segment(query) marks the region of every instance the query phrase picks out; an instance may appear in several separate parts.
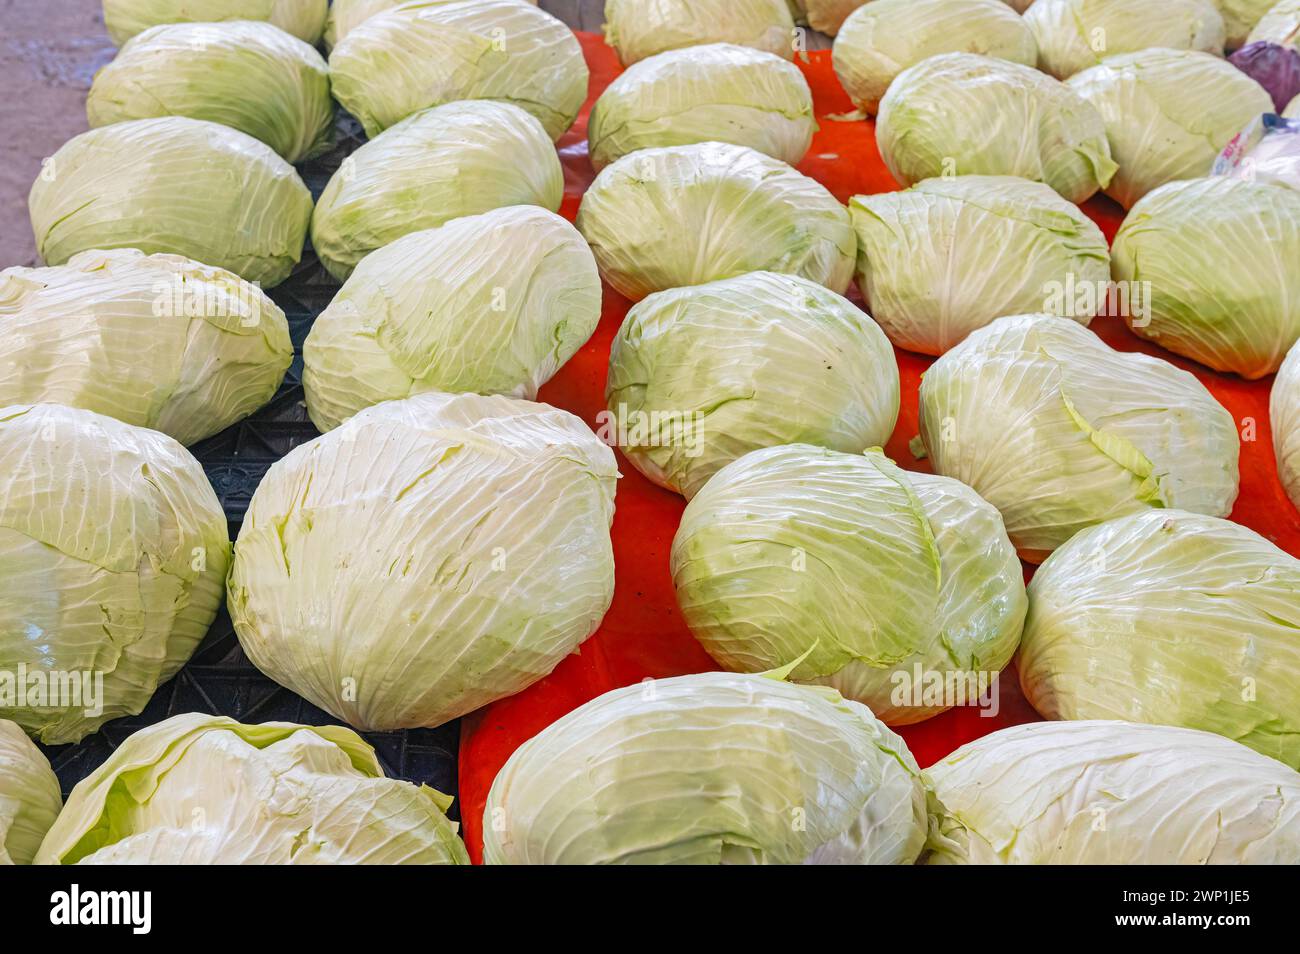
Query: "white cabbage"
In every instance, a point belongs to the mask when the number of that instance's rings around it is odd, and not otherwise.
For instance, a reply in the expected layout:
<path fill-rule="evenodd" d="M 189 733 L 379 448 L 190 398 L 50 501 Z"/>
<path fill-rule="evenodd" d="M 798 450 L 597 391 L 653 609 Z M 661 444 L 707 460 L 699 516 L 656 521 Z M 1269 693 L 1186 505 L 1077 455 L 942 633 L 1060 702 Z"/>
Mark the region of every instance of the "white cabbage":
<path fill-rule="evenodd" d="M 597 170 L 638 149 L 721 140 L 747 146 L 793 165 L 804 157 L 817 127 L 811 91 L 799 68 L 775 55 L 734 44 L 711 44 L 656 54 L 629 67 L 606 88 L 594 105 L 587 123 L 590 159 Z"/>
<path fill-rule="evenodd" d="M 48 761 L 17 724 L 0 718 L 0 866 L 31 864 L 45 834 L 59 813 L 62 803 L 59 783 Z"/>
<path fill-rule="evenodd" d="M 1281 366 L 1271 387 L 1269 415 L 1273 444 L 1279 479 L 1293 503 L 1300 509 L 1300 347 L 1293 346 Z"/>
<path fill-rule="evenodd" d="M 897 346 L 929 354 L 941 354 L 962 341 L 972 331 L 1001 316 L 1045 310 L 1088 323 L 1097 309 L 1076 313 L 1074 302 L 1054 292 L 1069 285 L 1105 288 L 1109 281 L 1109 253 L 1105 236 L 1092 220 L 1046 185 L 1014 177 L 962 176 L 926 180 L 906 191 L 853 197 L 849 206 L 858 241 L 858 284 L 874 317 Z"/>
<path fill-rule="evenodd" d="M 934 471 L 965 482 L 1001 511 L 1009 534 L 1024 559 L 1037 562 L 1081 530 L 1105 520 L 1151 508 L 1178 507 L 1220 516 L 1228 513 L 1237 494 L 1239 444 L 1234 419 L 1191 374 L 1155 357 L 1115 351 L 1077 322 L 1046 315 L 1025 315 L 998 319 L 940 358 L 921 379 L 919 418 L 921 435 Z"/>
<path fill-rule="evenodd" d="M 1300 0 L 1279 0 L 1263 14 L 1250 32 L 1245 44 L 1264 41 L 1300 49 Z"/>
<path fill-rule="evenodd" d="M 955 703 L 896 693 L 901 683 L 920 671 L 922 680 L 999 672 L 1015 652 L 1027 606 L 1022 571 L 997 511 L 968 487 L 946 477 L 904 472 L 878 450 L 852 455 L 806 445 L 786 445 L 753 452 L 722 468 L 687 505 L 671 550 L 671 568 L 683 619 L 709 654 L 726 669 L 751 673 L 790 665 L 793 681 L 823 684 L 869 707 L 887 724 L 902 725 L 927 719 Z"/>
<path fill-rule="evenodd" d="M 220 605 L 230 550 L 226 519 L 200 464 L 178 443 L 165 435 L 83 410 L 45 404 L 0 409 L 0 459 L 5 462 L 0 499 L 0 673 L 37 676 L 24 698 L 11 683 L 0 695 L 0 718 L 11 719 L 46 744 L 77 742 L 112 718 L 141 712 L 158 686 L 174 676 L 201 642 Z M 42 684 L 51 691 L 47 696 L 32 695 Z"/>
<path fill-rule="evenodd" d="M 1294 266 L 1300 253 L 1300 192 L 1275 184 L 1224 177 L 1172 182 L 1148 194 L 1134 205 L 1112 242 L 1112 275 L 1117 281 L 1150 283 L 1150 315 L 1128 318 L 1132 331 L 1172 351 L 1220 371 L 1233 371 L 1251 380 L 1275 372 L 1300 333 L 1300 270 Z"/>
<path fill-rule="evenodd" d="M 397 864 L 470 864 L 467 852 L 445 812 L 453 800 L 428 787 L 386 777 L 372 747 L 352 730 L 338 726 L 307 726 L 276 722 L 246 726 L 226 717 L 191 713 L 172 717 L 134 733 L 73 790 L 61 815 L 46 836 L 36 862 L 46 864 L 280 865 Z"/>
<path fill-rule="evenodd" d="M 1300 774 L 1229 740 L 1205 732 L 1111 721 L 1024 724 L 996 732 L 961 747 L 925 772 L 943 809 L 932 820 L 925 861 L 930 864 L 1083 864 L 1092 865 L 1211 864 L 1300 864 Z"/>
<path fill-rule="evenodd" d="M 258 486 L 239 534 L 229 585 L 229 609 L 242 645 L 252 662 L 270 677 L 346 722 L 366 731 L 436 726 L 526 687 L 548 673 L 596 629 L 613 597 L 614 565 L 610 533 L 617 471 L 613 453 L 573 414 L 501 396 L 429 393 L 368 408 L 326 435 L 297 448 L 273 466 Z"/>
<path fill-rule="evenodd" d="M 833 46 L 833 67 L 841 84 L 856 106 L 873 114 L 892 80 L 904 70 L 936 54 L 955 52 L 977 53 L 1034 67 L 1037 61 L 1037 47 L 1032 33 L 1022 19 L 1003 0 L 875 0 L 860 7 L 842 26 Z"/>
<path fill-rule="evenodd" d="M 267 21 L 296 37 L 314 46 L 321 37 L 327 17 L 328 0 L 103 0 L 104 23 L 111 39 L 120 46 L 137 34 L 156 25 L 180 22 L 218 22 L 234 20 Z"/>
<path fill-rule="evenodd" d="M 87 98 L 87 116 L 92 128 L 129 120 L 177 115 L 216 122 L 241 131 L 263 141 L 291 163 L 318 156 L 333 145 L 334 106 L 330 96 L 330 76 L 325 60 L 310 46 L 266 22 L 240 21 L 212 24 L 171 24 L 154 27 L 128 41 L 114 60 L 97 73 Z"/>
<path fill-rule="evenodd" d="M 641 0 L 606 0 L 604 33 L 607 43 L 616 50 L 623 65 L 628 66 L 642 59 L 668 50 L 719 42 L 732 43 L 751 47 L 794 59 L 795 26 L 786 0 L 657 0 L 649 4 Z"/>
<path fill-rule="evenodd" d="M 493 864 L 911 864 L 925 841 L 926 796 L 917 765 L 902 739 L 879 722 L 868 709 L 827 690 L 792 685 L 765 676 L 707 673 L 652 681 L 607 692 L 558 720 L 516 750 L 494 780 L 484 811 L 484 861 Z"/>
<path fill-rule="evenodd" d="M 842 294 L 851 283 L 856 245 L 847 211 L 824 186 L 780 161 L 746 147 L 710 142 L 687 146 L 647 149 L 625 156 L 602 170 L 583 197 L 576 224 L 592 247 L 603 276 L 615 290 L 634 301 L 664 289 L 699 284 L 761 270 L 800 275 Z"/>
<path fill-rule="evenodd" d="M 468 0 L 464 2 L 412 2 L 369 18 L 354 28 L 330 55 L 329 68 L 334 95 L 361 123 L 371 138 L 421 109 L 459 100 L 487 99 L 509 102 L 538 118 L 552 139 L 557 139 L 571 126 L 587 96 L 588 71 L 578 39 L 568 27 L 551 15 L 519 0 Z"/>
<path fill-rule="evenodd" d="M 234 129 L 208 121 L 174 116 L 117 123 L 75 136 L 46 161 L 29 194 L 29 208 L 38 250 L 46 265 L 62 265 L 77 253 L 93 249 L 136 248 L 148 253 L 173 253 L 232 272 L 268 288 L 285 280 L 300 259 L 312 208 L 311 195 L 294 168 L 264 143 Z"/>
<path fill-rule="evenodd" d="M 294 356 L 285 315 L 261 290 L 231 273 L 172 255 L 146 255 L 134 249 L 82 252 L 61 267 L 11 268 L 0 273 L 0 406 L 52 402 L 98 412 L 128 423 L 161 431 L 187 446 L 218 432 L 266 404 L 276 392 Z"/>
<path fill-rule="evenodd" d="M 884 444 L 892 433 L 899 411 L 899 375 L 890 343 L 870 317 L 843 298 L 817 284 L 795 276 L 758 272 L 703 285 L 651 294 L 629 312 L 611 348 L 605 401 L 617 426 L 623 454 L 653 482 L 691 498 L 719 468 L 750 451 L 779 444 L 808 443 L 853 453 Z"/>
<path fill-rule="evenodd" d="M 1154 48 L 1202 51 L 1222 55 L 1225 41 L 1224 20 L 1212 0 L 1038 0 L 1024 13 L 1024 18 L 1036 37 L 1039 51 L 1039 66 L 1045 71 L 1062 79 L 1103 62 L 1107 57 Z"/>
<path fill-rule="evenodd" d="M 513 206 L 452 220 L 439 228 L 408 234 L 366 257 L 314 323 L 304 345 L 304 383 L 308 412 L 319 430 L 327 431 L 369 405 L 426 391 L 500 393 L 529 399 L 587 341 L 597 326 L 601 311 L 601 284 L 594 259 L 582 236 L 564 218 L 534 206 Z"/>
<path fill-rule="evenodd" d="M 880 102 L 876 133 L 881 155 L 893 176 L 904 185 L 935 177 L 961 175 L 1011 175 L 1046 183 L 1071 202 L 1080 203 L 1108 184 L 1117 168 L 1112 160 L 1101 115 L 1065 85 L 1028 66 L 976 54 L 950 53 L 931 57 L 899 73 Z"/>
<path fill-rule="evenodd" d="M 489 101 L 455 102 L 420 112 L 379 135 L 352 154 L 332 177 L 321 196 L 310 224 L 313 248 L 328 271 L 343 282 L 365 255 L 411 232 L 437 227 L 452 219 L 513 205 L 536 205 L 556 212 L 563 197 L 563 172 L 552 142 L 539 122 L 516 106 Z"/>
<path fill-rule="evenodd" d="M 1030 609 L 1017 662 L 1025 697 L 1048 719 L 1120 719 L 1206 730 L 1233 739 L 1296 768 L 1300 766 L 1300 607 L 1300 561 L 1255 532 L 1231 521 L 1178 510 L 1147 510 L 1080 532 L 1041 566 L 1029 586 Z"/>
<path fill-rule="evenodd" d="M 1105 123 L 1112 155 L 1120 167 L 1104 192 L 1127 208 L 1150 191 L 1168 182 L 1207 175 L 1222 149 L 1252 120 L 1273 110 L 1271 96 L 1254 80 L 1222 58 L 1195 51 L 1155 49 L 1107 58 L 1102 64 L 1074 75 L 1067 84 L 1099 111 Z"/>
<path fill-rule="evenodd" d="M 1251 35 L 1253 30 L 1267 16 L 1279 6 L 1285 6 L 1289 0 L 1229 0 L 1213 0 L 1225 20 L 1227 50 L 1235 50 L 1258 38 Z"/>

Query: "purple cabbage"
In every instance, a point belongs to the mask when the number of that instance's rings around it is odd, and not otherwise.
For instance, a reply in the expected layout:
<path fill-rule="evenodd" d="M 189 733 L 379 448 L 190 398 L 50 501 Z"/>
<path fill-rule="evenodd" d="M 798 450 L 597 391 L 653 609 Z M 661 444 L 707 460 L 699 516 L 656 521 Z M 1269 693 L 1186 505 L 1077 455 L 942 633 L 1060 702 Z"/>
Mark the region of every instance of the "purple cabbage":
<path fill-rule="evenodd" d="M 1300 94 L 1300 53 L 1291 48 L 1265 41 L 1258 41 L 1249 44 L 1236 51 L 1229 59 L 1235 66 L 1258 82 L 1272 97 L 1276 110 L 1280 113 L 1295 96 Z"/>

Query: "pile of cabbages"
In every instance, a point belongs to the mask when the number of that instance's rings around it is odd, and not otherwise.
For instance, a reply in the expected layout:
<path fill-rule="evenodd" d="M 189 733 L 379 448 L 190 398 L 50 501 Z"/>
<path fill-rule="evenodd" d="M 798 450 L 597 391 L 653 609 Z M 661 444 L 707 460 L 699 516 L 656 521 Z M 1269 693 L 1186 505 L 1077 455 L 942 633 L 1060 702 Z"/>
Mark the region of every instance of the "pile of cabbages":
<path fill-rule="evenodd" d="M 1296 0 L 607 0 L 605 37 L 626 67 L 590 110 L 587 147 L 596 175 L 571 223 L 558 214 L 566 180 L 555 146 L 587 100 L 589 72 L 575 34 L 525 0 L 104 0 L 105 24 L 121 51 L 93 80 L 89 129 L 47 159 L 29 195 L 42 266 L 0 273 L 0 860 L 21 863 L 468 863 L 446 796 L 386 775 L 359 731 L 434 727 L 533 685 L 596 631 L 614 596 L 617 456 L 586 419 L 535 401 L 539 388 L 590 341 L 606 297 L 633 302 L 610 345 L 605 408 L 625 462 L 688 502 L 666 561 L 683 619 L 720 671 L 637 683 L 594 698 L 519 747 L 494 781 L 482 825 L 488 863 L 1300 863 L 1300 560 L 1228 517 L 1237 497 L 1241 426 L 1195 376 L 1161 357 L 1115 351 L 1088 328 L 1097 314 L 1119 315 L 1139 337 L 1234 380 L 1274 377 L 1270 421 L 1282 485 L 1300 499 L 1300 192 L 1250 174 L 1209 175 L 1219 152 L 1278 103 L 1300 35 Z M 195 652 L 224 599 L 247 657 L 265 674 L 349 725 L 314 727 L 184 713 L 136 732 L 62 801 L 56 778 L 34 743 L 72 743 L 143 707 Z M 188 449 L 271 401 L 296 354 L 285 316 L 264 291 L 317 261 L 340 286 L 301 344 L 306 411 L 321 433 L 269 468 L 232 546 L 217 495 Z M 988 734 L 923 771 L 894 730 L 959 705 L 1006 669 L 1045 720 Z M 867 120 L 900 190 L 841 199 L 797 169 L 819 124 Z M 937 357 L 920 384 L 917 455 L 933 473 L 902 468 L 881 450 L 899 423 L 898 348 Z M 819 116 L 801 66 L 808 32 L 834 33 L 833 66 L 856 112 Z M 314 200 L 294 165 L 334 149 L 336 101 L 367 135 Z M 102 676 L 102 703 L 16 697 L 14 674 Z M 1078 205 L 1101 192 L 1128 211 L 1112 243 Z"/>

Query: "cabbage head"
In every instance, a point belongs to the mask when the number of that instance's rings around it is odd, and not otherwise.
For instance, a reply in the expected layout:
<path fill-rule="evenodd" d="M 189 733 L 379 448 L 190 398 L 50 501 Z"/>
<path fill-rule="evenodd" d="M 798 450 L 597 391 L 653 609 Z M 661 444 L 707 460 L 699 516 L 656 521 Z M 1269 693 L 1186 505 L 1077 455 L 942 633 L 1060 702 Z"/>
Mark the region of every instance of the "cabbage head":
<path fill-rule="evenodd" d="M 59 813 L 62 803 L 59 782 L 48 761 L 17 724 L 0 718 L 0 866 L 31 864 L 45 834 Z"/>
<path fill-rule="evenodd" d="M 605 41 L 616 50 L 624 67 L 667 50 L 720 42 L 744 45 L 793 59 L 795 26 L 786 0 L 658 0 L 650 4 L 642 0 L 605 0 Z"/>
<path fill-rule="evenodd" d="M 516 106 L 489 101 L 455 102 L 415 114 L 362 146 L 342 164 L 322 193 L 311 222 L 311 242 L 324 267 L 339 281 L 344 281 L 364 256 L 404 235 L 442 225 L 452 219 L 513 205 L 536 205 L 556 212 L 563 197 L 563 173 L 554 146 L 539 122 Z"/>
<path fill-rule="evenodd" d="M 529 399 L 586 342 L 597 326 L 601 311 L 601 283 L 592 252 L 576 229 L 560 216 L 534 206 L 513 206 L 452 220 L 438 228 L 408 234 L 366 257 L 314 323 L 304 345 L 304 383 L 308 412 L 318 429 L 325 432 L 368 406 L 426 391 L 500 393 Z"/>
<path fill-rule="evenodd" d="M 1221 55 L 1224 51 L 1224 20 L 1213 0 L 1037 0 L 1023 15 L 1037 39 L 1040 69 L 1062 79 L 1103 62 L 1107 57 L 1154 48 L 1201 51 Z"/>
<path fill-rule="evenodd" d="M 494 780 L 484 812 L 484 859 L 487 864 L 911 864 L 925 840 L 926 796 L 916 763 L 902 739 L 879 722 L 865 706 L 844 699 L 829 689 L 798 686 L 760 675 L 706 673 L 644 682 L 607 692 L 561 718 L 516 750 Z"/>
<path fill-rule="evenodd" d="M 1074 75 L 1066 84 L 1097 109 L 1105 122 L 1111 153 L 1120 167 L 1104 192 L 1129 209 L 1142 196 L 1168 182 L 1207 175 L 1222 149 L 1254 119 L 1273 110 L 1271 97 L 1258 83 L 1224 59 L 1205 53 L 1182 50 L 1155 49 L 1110 57 L 1101 64 Z"/>
<path fill-rule="evenodd" d="M 799 275 L 843 294 L 852 280 L 856 243 L 847 211 L 825 187 L 781 161 L 742 146 L 711 142 L 686 146 L 646 149 L 624 157 L 604 168 L 584 195 L 576 225 L 591 245 L 604 278 L 620 293 L 635 301 L 657 291 L 714 281 L 760 270 Z"/>
<path fill-rule="evenodd" d="M 277 391 L 294 355 L 285 314 L 259 289 L 231 273 L 172 255 L 146 255 L 134 249 L 82 252 L 61 267 L 11 268 L 0 273 L 0 406 L 49 402 L 81 408 L 163 432 L 187 446 L 218 432 L 265 405 Z"/>
<path fill-rule="evenodd" d="M 1238 45 L 1244 46 L 1256 42 L 1264 41 L 1293 48 L 1300 49 L 1300 0 L 1279 0 L 1264 13 L 1251 31 L 1246 42 Z"/>
<path fill-rule="evenodd" d="M 749 147 L 793 165 L 804 157 L 817 127 L 811 91 L 799 68 L 775 55 L 734 44 L 713 44 L 663 52 L 634 64 L 613 81 L 595 103 L 588 121 L 589 153 L 597 171 L 624 155 L 645 148 L 683 145 L 718 140 Z"/>
<path fill-rule="evenodd" d="M 951 53 L 931 57 L 899 73 L 880 103 L 876 132 L 881 155 L 895 179 L 905 186 L 931 177 L 965 175 L 1011 175 L 1045 183 L 1077 205 L 1108 184 L 1115 171 L 1101 115 L 1067 86 L 1025 65 L 975 54 Z"/>
<path fill-rule="evenodd" d="M 1227 49 L 1234 50 L 1244 46 L 1251 40 L 1260 38 L 1252 35 L 1252 31 L 1266 18 L 1272 13 L 1281 12 L 1284 16 L 1290 0 L 1214 0 L 1225 21 Z M 1269 21 L 1276 24 L 1276 16 Z"/>
<path fill-rule="evenodd" d="M 1273 383 L 1270 394 L 1270 423 L 1278 475 L 1291 501 L 1300 509 L 1300 347 L 1293 346 L 1281 366 Z"/>
<path fill-rule="evenodd" d="M 725 669 L 751 673 L 789 665 L 793 681 L 826 685 L 869 708 L 891 726 L 919 722 L 948 708 L 943 699 L 918 702 L 912 693 L 897 690 L 919 670 L 922 683 L 939 673 L 947 683 L 999 672 L 1015 652 L 1027 608 L 1021 568 L 997 511 L 968 487 L 945 477 L 903 471 L 878 450 L 852 455 L 809 445 L 786 445 L 755 451 L 722 468 L 687 505 L 671 550 L 671 571 L 684 621 L 708 653 Z"/>
<path fill-rule="evenodd" d="M 612 345 L 606 394 L 609 418 L 617 424 L 622 452 L 650 481 L 691 498 L 718 469 L 752 450 L 781 444 L 807 443 L 855 454 L 886 443 L 893 430 L 899 411 L 899 375 L 891 346 L 871 317 L 840 296 L 806 279 L 764 271 L 702 285 L 665 291 L 647 297 L 629 312 Z"/>
<path fill-rule="evenodd" d="M 1141 320 L 1128 319 L 1134 332 L 1174 352 L 1220 371 L 1232 371 L 1252 380 L 1274 372 L 1300 335 L 1300 271 L 1294 266 L 1300 253 L 1300 193 L 1280 185 L 1223 177 L 1169 183 L 1145 196 L 1131 210 L 1112 243 L 1112 275 L 1117 281 L 1150 283 L 1150 314 Z"/>
<path fill-rule="evenodd" d="M 517 692 L 546 675 L 596 629 L 613 597 L 614 565 L 610 533 L 617 471 L 613 453 L 582 421 L 565 411 L 505 397 L 431 392 L 367 409 L 324 436 L 301 446 L 273 465 L 256 490 L 237 540 L 228 604 L 241 644 L 253 663 L 271 678 L 363 731 L 434 726 Z"/>
<path fill-rule="evenodd" d="M 5 495 L 0 507 L 0 674 L 13 674 L 14 683 L 0 675 L 0 718 L 11 719 L 45 744 L 75 743 L 111 719 L 141 712 L 159 686 L 176 674 L 202 640 L 219 607 L 230 553 L 226 519 L 200 464 L 181 445 L 166 435 L 83 410 L 45 403 L 0 409 L 0 459 L 5 462 Z M 27 694 L 16 692 L 25 670 Z"/>
<path fill-rule="evenodd" d="M 1046 185 L 1006 176 L 962 176 L 926 180 L 905 191 L 853 197 L 849 211 L 858 239 L 858 284 L 872 313 L 896 346 L 937 356 L 959 343 L 972 331 L 1003 315 L 1046 310 L 1089 323 L 1097 307 L 1078 309 L 1069 295 L 1052 293 L 1073 286 L 1106 287 L 1109 281 L 1109 250 L 1103 233 L 1089 218 Z"/>
<path fill-rule="evenodd" d="M 1300 864 L 1300 773 L 1224 738 L 1195 730 L 1112 721 L 1074 721 L 1059 723 L 1031 723 L 1004 729 L 968 743 L 926 771 L 942 810 L 931 820 L 926 864 L 1109 865 Z"/>
<path fill-rule="evenodd" d="M 1118 719 L 1199 729 L 1226 736 L 1295 768 L 1300 766 L 1300 603 L 1300 561 L 1255 532 L 1231 521 L 1180 510 L 1146 510 L 1080 532 L 1042 564 L 1029 587 L 1030 609 L 1018 660 L 1021 685 L 1028 701 L 1048 719 Z"/>
<path fill-rule="evenodd" d="M 967 483 L 1001 512 L 1011 539 L 1024 559 L 1037 563 L 1084 528 L 1112 518 L 1153 508 L 1178 507 L 1218 516 L 1227 515 L 1237 495 L 1239 442 L 1234 419 L 1192 375 L 1156 357 L 1115 351 L 1075 321 L 1048 315 L 1022 315 L 996 320 L 939 359 L 922 378 L 919 413 L 921 437 L 935 472 Z"/>
<path fill-rule="evenodd" d="M 256 137 L 292 164 L 317 156 L 332 147 L 334 114 L 327 63 L 314 48 L 266 22 L 237 21 L 211 24 L 181 23 L 155 26 L 128 41 L 114 60 L 97 73 L 87 99 L 87 115 L 92 129 L 124 121 L 176 115 L 217 122 Z"/>
<path fill-rule="evenodd" d="M 813 29 L 834 37 L 840 30 L 847 17 L 870 0 L 788 0 L 792 12 L 799 23 L 808 25 Z"/>
<path fill-rule="evenodd" d="M 173 116 L 116 123 L 75 136 L 47 160 L 29 195 L 30 216 L 39 252 L 46 265 L 62 265 L 79 252 L 95 249 L 135 248 L 148 253 L 174 253 L 235 274 L 268 288 L 285 280 L 300 259 L 312 208 L 311 195 L 293 167 L 263 143 L 246 134 L 214 122 Z"/>
<path fill-rule="evenodd" d="M 838 79 L 857 107 L 874 114 L 890 83 L 905 69 L 937 54 L 955 52 L 977 53 L 1034 67 L 1037 60 L 1037 48 L 1033 35 L 1020 16 L 1002 0 L 875 0 L 860 7 L 843 25 L 833 45 L 833 65 Z"/>
<path fill-rule="evenodd" d="M 499 100 L 518 106 L 540 121 L 552 140 L 559 138 L 572 124 L 587 96 L 588 70 L 577 36 L 561 21 L 534 6 L 514 0 L 469 0 L 408 3 L 362 21 L 331 53 L 329 64 L 334 95 L 361 123 L 370 138 L 423 109 L 458 100 Z"/>
<path fill-rule="evenodd" d="M 470 864 L 465 847 L 445 813 L 453 799 L 428 787 L 386 777 L 372 747 L 350 729 L 339 726 L 309 726 L 278 722 L 247 726 L 225 717 L 188 712 L 136 731 L 72 791 L 62 814 L 46 836 L 36 861 L 43 864 L 257 865 Z"/>
<path fill-rule="evenodd" d="M 121 46 L 134 36 L 156 25 L 181 22 L 266 21 L 313 46 L 321 39 L 327 16 L 328 0 L 186 0 L 182 3 L 177 0 L 103 0 L 104 22 L 110 37 L 116 45 Z"/>

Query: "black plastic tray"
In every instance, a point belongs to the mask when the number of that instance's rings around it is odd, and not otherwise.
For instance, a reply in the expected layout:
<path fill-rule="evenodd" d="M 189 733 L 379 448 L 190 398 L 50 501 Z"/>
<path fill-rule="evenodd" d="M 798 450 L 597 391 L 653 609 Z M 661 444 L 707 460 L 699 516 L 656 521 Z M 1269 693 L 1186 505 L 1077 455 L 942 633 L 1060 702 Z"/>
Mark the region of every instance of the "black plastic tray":
<path fill-rule="evenodd" d="M 339 723 L 337 719 L 259 673 L 243 653 L 224 605 L 200 647 L 178 676 L 160 688 L 141 714 L 114 720 L 76 745 L 42 746 L 59 778 L 65 797 L 75 784 L 101 764 L 122 741 L 134 731 L 179 713 L 198 712 L 225 715 L 250 723 L 285 721 L 314 725 Z M 285 313 L 296 353 L 280 390 L 269 404 L 251 416 L 190 449 L 203 466 L 221 502 L 234 541 L 254 490 L 270 466 L 293 448 L 319 435 L 306 414 L 302 385 L 302 345 L 317 315 L 327 306 L 339 287 L 308 248 L 289 280 L 267 292 Z M 458 721 L 438 728 L 363 734 L 374 747 L 388 775 L 430 785 L 445 794 L 457 795 Z M 338 145 L 327 155 L 298 167 L 315 200 L 345 157 L 366 141 L 358 123 L 340 109 L 336 125 Z M 458 802 L 448 814 L 459 819 Z"/>

